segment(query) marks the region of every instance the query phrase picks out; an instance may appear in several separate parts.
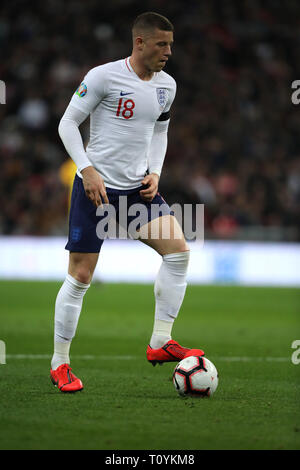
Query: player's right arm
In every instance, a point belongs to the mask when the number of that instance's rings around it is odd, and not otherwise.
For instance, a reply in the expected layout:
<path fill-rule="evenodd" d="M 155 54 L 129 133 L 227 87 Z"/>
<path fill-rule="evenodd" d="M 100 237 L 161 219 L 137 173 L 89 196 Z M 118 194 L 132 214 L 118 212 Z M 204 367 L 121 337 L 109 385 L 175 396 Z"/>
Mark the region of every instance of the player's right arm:
<path fill-rule="evenodd" d="M 100 67 L 93 69 L 85 76 L 84 80 L 78 88 L 71 100 L 59 124 L 58 131 L 64 145 L 68 153 L 75 163 L 82 176 L 84 188 L 87 196 L 97 207 L 102 205 L 102 201 L 108 204 L 108 200 L 106 192 L 105 185 L 101 176 L 92 165 L 86 154 L 79 129 L 80 124 L 82 123 L 99 103 L 105 94 L 105 81 Z"/>
<path fill-rule="evenodd" d="M 142 183 L 148 186 L 146 189 L 140 191 L 141 197 L 146 201 L 152 201 L 156 194 L 158 189 L 158 185 L 166 153 L 168 140 L 167 136 L 170 119 L 170 109 L 174 100 L 176 92 L 176 83 L 174 79 L 172 79 L 172 86 L 168 95 L 168 100 L 164 109 L 155 124 L 153 134 L 148 153 L 148 175 L 145 176 Z"/>

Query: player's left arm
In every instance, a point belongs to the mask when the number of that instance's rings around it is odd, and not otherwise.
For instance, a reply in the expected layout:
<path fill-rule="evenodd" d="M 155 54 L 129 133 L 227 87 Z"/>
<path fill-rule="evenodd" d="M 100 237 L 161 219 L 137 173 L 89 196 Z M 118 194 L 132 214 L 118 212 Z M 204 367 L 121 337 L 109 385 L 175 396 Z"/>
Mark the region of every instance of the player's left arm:
<path fill-rule="evenodd" d="M 175 85 L 169 94 L 169 99 L 165 109 L 158 119 L 155 124 L 152 138 L 148 155 L 148 174 L 143 178 L 142 184 L 147 185 L 146 189 L 140 191 L 142 198 L 150 203 L 157 193 L 159 181 L 165 157 L 167 149 L 168 137 L 168 129 L 170 121 L 170 109 L 176 93 L 176 85 L 174 81 Z"/>
<path fill-rule="evenodd" d="M 157 121 L 155 124 L 153 135 L 151 142 L 150 147 L 148 158 L 148 173 L 144 178 L 142 182 L 143 185 L 147 185 L 147 188 L 141 191 L 140 190 L 141 197 L 147 201 L 151 202 L 157 193 L 158 189 L 158 185 L 163 164 L 167 148 L 167 142 L 168 140 L 167 135 L 169 122 L 169 118 L 168 120 Z"/>

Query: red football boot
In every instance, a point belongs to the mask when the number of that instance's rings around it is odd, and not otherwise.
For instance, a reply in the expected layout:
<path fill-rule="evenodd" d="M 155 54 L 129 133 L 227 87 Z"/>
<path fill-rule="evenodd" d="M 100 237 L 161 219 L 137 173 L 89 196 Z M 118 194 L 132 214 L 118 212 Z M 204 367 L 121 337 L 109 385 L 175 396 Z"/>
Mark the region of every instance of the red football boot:
<path fill-rule="evenodd" d="M 179 343 L 174 340 L 169 340 L 164 346 L 158 349 L 154 349 L 148 344 L 146 355 L 149 362 L 151 362 L 154 367 L 157 363 L 161 364 L 165 362 L 178 362 L 186 357 L 191 356 L 204 356 L 204 351 L 200 349 L 193 349 L 182 347 Z"/>
<path fill-rule="evenodd" d="M 50 369 L 50 378 L 53 384 L 58 387 L 61 392 L 72 393 L 83 390 L 83 385 L 80 379 L 79 379 L 71 372 L 72 368 L 66 363 L 60 366 L 54 370 Z"/>

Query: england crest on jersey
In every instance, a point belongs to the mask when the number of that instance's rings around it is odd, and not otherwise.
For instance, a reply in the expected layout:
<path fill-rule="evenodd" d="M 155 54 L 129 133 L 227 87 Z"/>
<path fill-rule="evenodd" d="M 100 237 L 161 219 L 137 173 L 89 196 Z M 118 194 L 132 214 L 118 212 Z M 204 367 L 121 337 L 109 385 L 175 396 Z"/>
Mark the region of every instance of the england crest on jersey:
<path fill-rule="evenodd" d="M 158 102 L 161 107 L 164 108 L 167 102 L 168 96 L 168 90 L 165 88 L 156 88 Z"/>

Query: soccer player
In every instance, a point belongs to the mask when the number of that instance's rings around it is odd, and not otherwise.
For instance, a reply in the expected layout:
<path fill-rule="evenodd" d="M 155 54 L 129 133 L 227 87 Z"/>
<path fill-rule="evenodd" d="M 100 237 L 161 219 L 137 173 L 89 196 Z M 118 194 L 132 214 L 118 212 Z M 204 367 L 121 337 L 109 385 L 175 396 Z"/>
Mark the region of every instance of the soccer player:
<path fill-rule="evenodd" d="M 119 217 L 119 196 L 126 196 L 128 209 L 135 203 L 143 204 L 147 218 L 139 228 L 138 239 L 158 252 L 163 259 L 154 285 L 155 303 L 155 314 L 153 330 L 146 353 L 147 360 L 153 364 L 180 360 L 190 354 L 204 355 L 203 351 L 182 347 L 171 337 L 172 327 L 180 309 L 185 294 L 187 270 L 189 261 L 189 249 L 180 226 L 167 204 L 158 192 L 158 185 L 167 146 L 167 134 L 170 118 L 170 109 L 176 93 L 176 81 L 162 69 L 170 57 L 173 40 L 173 26 L 168 19 L 156 13 L 148 12 L 137 16 L 132 27 L 133 46 L 131 56 L 93 68 L 87 74 L 72 98 L 59 124 L 59 134 L 67 151 L 77 166 L 77 173 L 74 180 L 69 220 L 69 237 L 66 249 L 70 251 L 68 273 L 57 297 L 55 307 L 54 353 L 52 358 L 50 376 L 53 383 L 63 392 L 75 392 L 83 389 L 83 383 L 71 371 L 69 353 L 71 342 L 75 334 L 84 296 L 90 285 L 103 240 L 97 236 L 96 227 L 100 219 L 96 213 L 98 206 L 103 207 L 103 203 L 113 205 Z M 80 124 L 90 115 L 90 140 L 85 152 L 79 128 Z M 160 209 L 159 215 L 154 215 L 150 208 L 157 203 Z M 170 232 L 168 238 L 162 235 L 167 226 Z"/>

